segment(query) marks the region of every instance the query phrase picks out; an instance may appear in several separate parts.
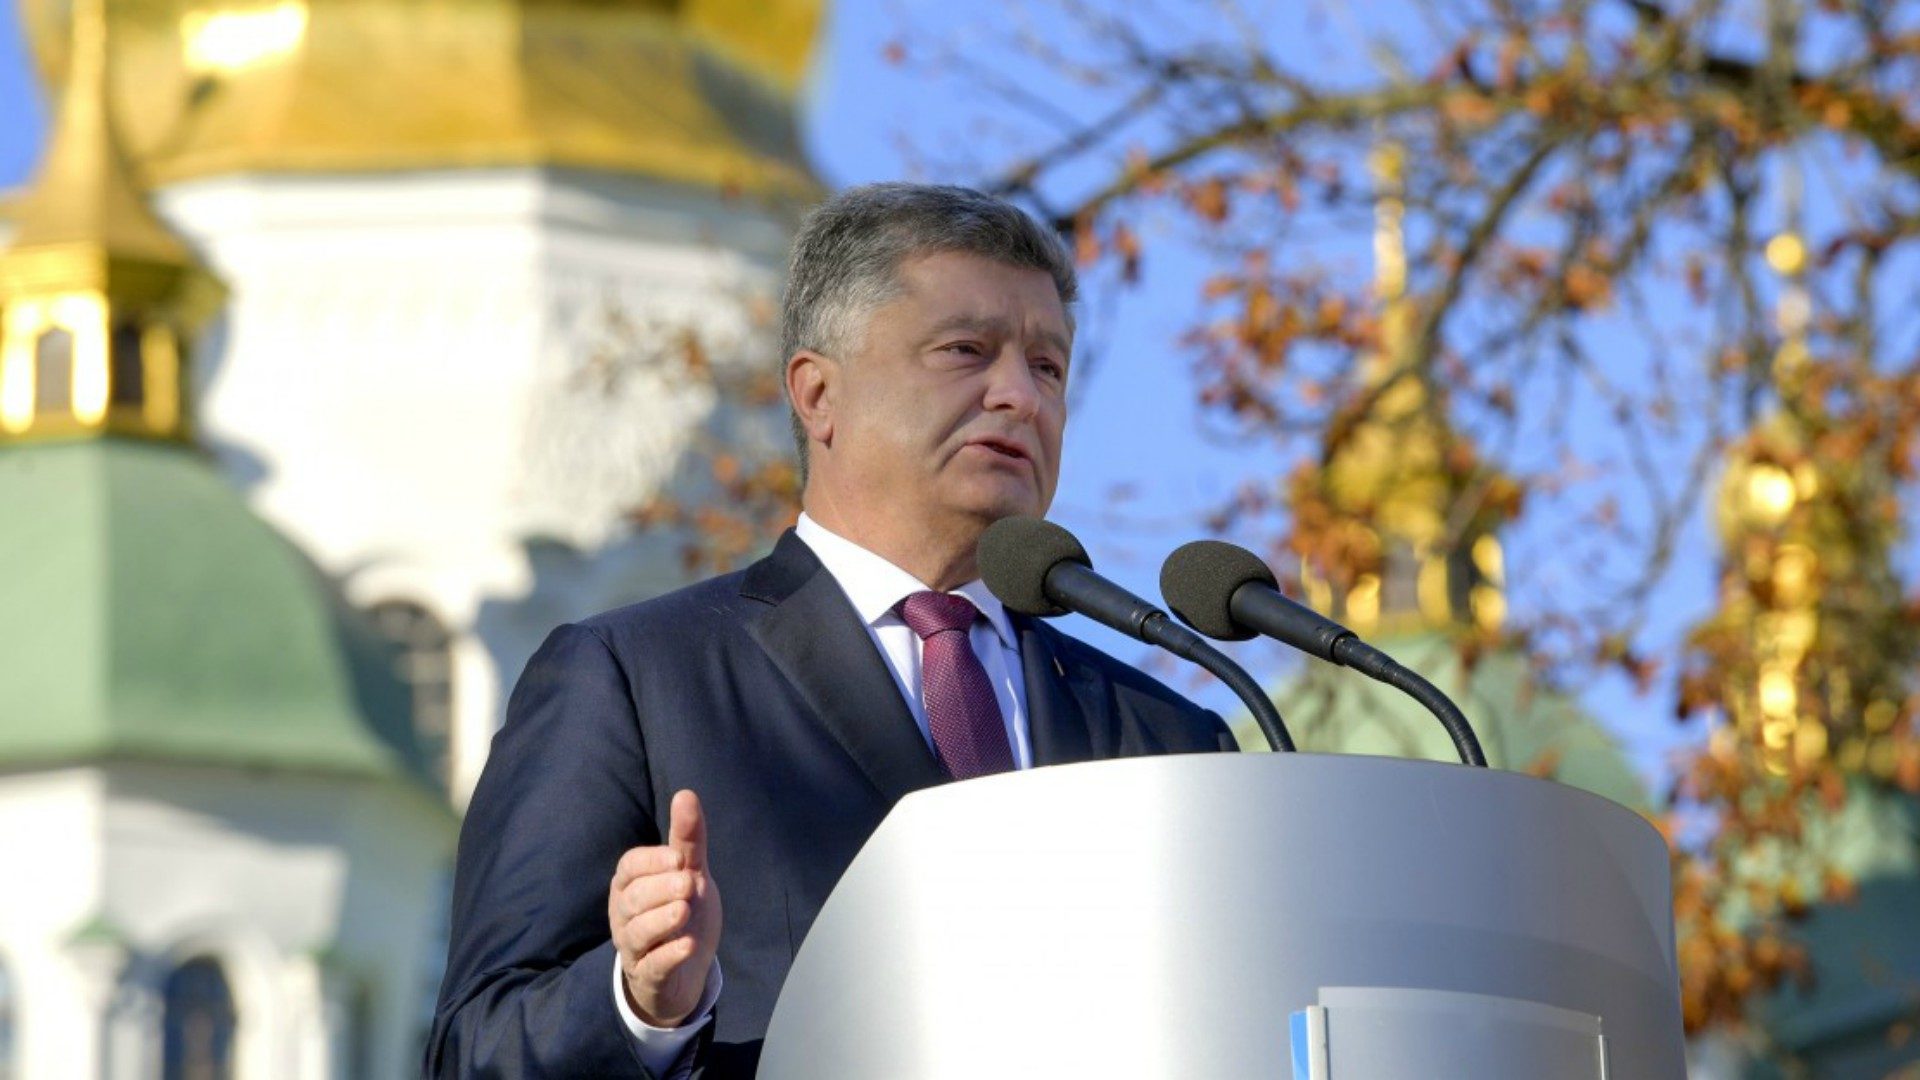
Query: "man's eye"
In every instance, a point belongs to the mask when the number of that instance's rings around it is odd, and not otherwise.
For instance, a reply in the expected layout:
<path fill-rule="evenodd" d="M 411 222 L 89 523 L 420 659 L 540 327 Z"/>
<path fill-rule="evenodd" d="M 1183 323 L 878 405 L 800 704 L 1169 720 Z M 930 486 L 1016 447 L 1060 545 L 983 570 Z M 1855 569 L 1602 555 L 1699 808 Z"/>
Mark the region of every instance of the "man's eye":
<path fill-rule="evenodd" d="M 1048 359 L 1041 359 L 1033 362 L 1033 367 L 1054 379 L 1064 378 L 1064 369 L 1062 365 L 1055 361 Z"/>
<path fill-rule="evenodd" d="M 978 344 L 971 342 L 956 342 L 945 347 L 949 350 L 963 352 L 969 355 L 984 355 L 984 351 Z"/>

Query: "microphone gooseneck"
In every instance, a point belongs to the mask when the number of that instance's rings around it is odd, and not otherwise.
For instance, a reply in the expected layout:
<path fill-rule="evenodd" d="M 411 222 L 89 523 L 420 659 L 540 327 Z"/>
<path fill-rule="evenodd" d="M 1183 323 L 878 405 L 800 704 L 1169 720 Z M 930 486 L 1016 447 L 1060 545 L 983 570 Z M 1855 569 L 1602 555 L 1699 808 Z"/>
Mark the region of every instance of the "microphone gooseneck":
<path fill-rule="evenodd" d="M 1467 718 L 1451 699 L 1421 675 L 1355 636 L 1350 636 L 1335 644 L 1336 663 L 1348 666 L 1407 694 L 1428 709 L 1445 727 L 1463 763 L 1484 768 L 1487 764 L 1483 751 Z"/>
<path fill-rule="evenodd" d="M 1170 554 L 1162 568 L 1161 586 L 1169 606 L 1181 619 L 1209 636 L 1235 641 L 1261 633 L 1328 662 L 1349 667 L 1412 696 L 1442 723 L 1464 764 L 1485 767 L 1486 759 L 1472 727 L 1456 704 L 1424 678 L 1363 641 L 1350 630 L 1282 594 L 1270 569 L 1256 555 L 1238 546 L 1214 540 L 1196 540 Z"/>
<path fill-rule="evenodd" d="M 1276 707 L 1246 671 L 1198 635 L 1175 622 L 1156 606 L 1095 573 L 1083 546 L 1064 528 L 1041 519 L 1021 516 L 1003 519 L 988 528 L 978 543 L 978 562 L 984 584 L 1011 610 L 1028 616 L 1047 617 L 1075 611 L 1133 638 L 1164 649 L 1209 671 L 1236 693 L 1251 712 L 1273 750 L 1290 751 L 1296 749 Z"/>

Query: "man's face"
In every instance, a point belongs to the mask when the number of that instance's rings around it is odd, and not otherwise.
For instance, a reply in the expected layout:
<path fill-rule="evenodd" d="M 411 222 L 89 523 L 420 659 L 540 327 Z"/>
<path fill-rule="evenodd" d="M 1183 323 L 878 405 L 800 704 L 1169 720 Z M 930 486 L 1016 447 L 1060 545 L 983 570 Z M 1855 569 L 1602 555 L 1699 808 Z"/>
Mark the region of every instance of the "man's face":
<path fill-rule="evenodd" d="M 839 498 L 863 498 L 862 516 L 879 513 L 910 529 L 977 529 L 1014 514 L 1043 515 L 1052 501 L 1058 475 L 1071 341 L 1065 312 L 1051 275 L 969 254 L 945 252 L 910 259 L 899 269 L 903 293 L 871 314 L 864 339 L 849 343 L 851 355 L 838 367 L 830 450 Z"/>

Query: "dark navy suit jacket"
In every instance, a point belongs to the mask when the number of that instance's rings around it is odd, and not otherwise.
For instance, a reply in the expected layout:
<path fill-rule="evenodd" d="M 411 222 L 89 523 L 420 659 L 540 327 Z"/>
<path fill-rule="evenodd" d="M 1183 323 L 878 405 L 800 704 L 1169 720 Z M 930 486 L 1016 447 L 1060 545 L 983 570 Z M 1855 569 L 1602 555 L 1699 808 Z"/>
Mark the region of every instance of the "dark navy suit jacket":
<path fill-rule="evenodd" d="M 454 887 L 450 954 L 424 1062 L 429 1077 L 647 1077 L 615 1006 L 606 896 L 618 857 L 629 847 L 662 843 L 674 791 L 695 789 L 707 816 L 710 867 L 726 911 L 719 957 L 726 981 L 713 1019 L 693 1048 L 699 1078 L 725 1080 L 752 1076 L 775 1000 L 796 951 L 837 879 L 899 797 L 946 780 L 852 604 L 803 541 L 788 531 L 767 558 L 742 571 L 557 629 L 531 659 L 514 692 L 461 830 Z M 1153 679 L 1036 620 L 1015 617 L 1035 765 L 1127 756 L 1234 748 L 1219 716 L 1195 706 Z"/>

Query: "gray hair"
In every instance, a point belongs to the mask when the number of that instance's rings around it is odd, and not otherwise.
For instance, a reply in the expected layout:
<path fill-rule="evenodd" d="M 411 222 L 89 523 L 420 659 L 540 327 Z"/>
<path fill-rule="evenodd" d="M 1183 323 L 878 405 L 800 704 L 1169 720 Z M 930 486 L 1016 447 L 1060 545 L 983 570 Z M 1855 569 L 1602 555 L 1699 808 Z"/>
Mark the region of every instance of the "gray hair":
<path fill-rule="evenodd" d="M 853 187 L 832 197 L 809 213 L 793 241 L 781 313 L 781 363 L 803 349 L 841 358 L 859 345 L 865 317 L 902 293 L 899 267 L 912 257 L 945 252 L 974 254 L 1020 268 L 1044 271 L 1052 277 L 1071 328 L 1078 289 L 1074 264 L 1059 237 L 1013 204 L 972 189 L 956 186 L 887 182 Z M 807 473 L 807 438 L 796 413 L 793 417 L 793 431 L 803 484 Z"/>

